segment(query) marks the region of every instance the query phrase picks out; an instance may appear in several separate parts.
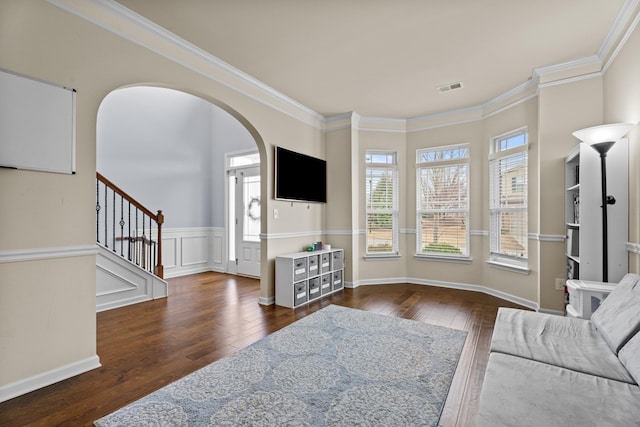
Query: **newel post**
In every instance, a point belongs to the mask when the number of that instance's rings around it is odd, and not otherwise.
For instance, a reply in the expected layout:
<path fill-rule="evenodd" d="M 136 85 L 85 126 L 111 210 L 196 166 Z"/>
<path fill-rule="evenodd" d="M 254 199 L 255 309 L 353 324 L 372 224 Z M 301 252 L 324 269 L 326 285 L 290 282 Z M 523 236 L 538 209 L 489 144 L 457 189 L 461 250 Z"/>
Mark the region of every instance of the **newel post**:
<path fill-rule="evenodd" d="M 159 278 L 164 279 L 163 275 L 164 271 L 162 261 L 162 225 L 164 222 L 164 216 L 161 210 L 158 210 L 157 217 L 157 238 L 158 242 L 157 259 L 157 264 L 155 268 L 155 273 Z"/>

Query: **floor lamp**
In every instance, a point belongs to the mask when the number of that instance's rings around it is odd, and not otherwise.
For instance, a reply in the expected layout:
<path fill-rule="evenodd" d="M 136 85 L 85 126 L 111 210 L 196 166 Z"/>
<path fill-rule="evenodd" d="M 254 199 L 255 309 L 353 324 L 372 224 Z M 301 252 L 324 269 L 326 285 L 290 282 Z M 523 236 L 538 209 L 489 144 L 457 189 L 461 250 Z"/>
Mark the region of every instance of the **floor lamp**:
<path fill-rule="evenodd" d="M 601 171 L 602 217 L 602 249 L 603 265 L 602 282 L 608 282 L 608 228 L 607 209 L 609 204 L 615 204 L 615 196 L 607 195 L 606 180 L 606 161 L 607 153 L 614 144 L 628 133 L 636 124 L 619 123 L 617 124 L 604 125 L 587 128 L 573 132 L 574 136 L 583 142 L 588 144 L 600 154 Z"/>

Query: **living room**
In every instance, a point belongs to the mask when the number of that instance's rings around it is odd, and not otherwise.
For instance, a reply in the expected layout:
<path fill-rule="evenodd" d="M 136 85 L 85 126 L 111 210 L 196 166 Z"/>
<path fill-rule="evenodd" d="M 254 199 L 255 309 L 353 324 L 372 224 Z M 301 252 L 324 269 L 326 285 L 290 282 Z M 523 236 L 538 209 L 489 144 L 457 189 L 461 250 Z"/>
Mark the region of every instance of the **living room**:
<path fill-rule="evenodd" d="M 564 214 L 564 160 L 578 142 L 571 134 L 575 130 L 604 123 L 639 121 L 640 107 L 638 7 L 638 1 L 617 2 L 594 50 L 587 56 L 565 58 L 562 64 L 536 64 L 527 80 L 487 96 L 483 103 L 416 117 L 373 116 L 354 111 L 323 116 L 224 67 L 202 53 L 179 48 L 176 40 L 111 2 L 101 3 L 60 0 L 48 2 L 3 2 L 1 6 L 0 68 L 77 89 L 77 169 L 74 175 L 50 174 L 0 169 L 0 190 L 6 200 L 2 205 L 0 282 L 1 389 L 6 396 L 98 367 L 100 363 L 96 348 L 95 286 L 95 187 L 97 114 L 102 101 L 117 88 L 145 85 L 167 87 L 194 95 L 219 106 L 236 118 L 255 140 L 262 163 L 262 219 L 260 304 L 273 304 L 275 292 L 275 256 L 299 251 L 319 239 L 346 251 L 345 278 L 348 286 L 401 283 L 429 284 L 478 291 L 537 310 L 558 314 L 564 311 L 563 292 L 555 288 L 555 279 L 565 277 Z M 414 163 L 416 150 L 463 143 L 470 144 L 469 257 L 453 261 L 416 256 L 416 169 Z M 528 243 L 527 272 L 489 264 L 489 140 L 525 127 L 528 135 Z M 399 177 L 398 253 L 387 257 L 366 256 L 365 161 L 367 151 L 391 151 L 397 153 Z M 327 160 L 327 204 L 292 203 L 273 199 L 274 146 L 283 146 Z M 640 214 L 638 129 L 629 133 L 629 272 L 639 272 Z"/>

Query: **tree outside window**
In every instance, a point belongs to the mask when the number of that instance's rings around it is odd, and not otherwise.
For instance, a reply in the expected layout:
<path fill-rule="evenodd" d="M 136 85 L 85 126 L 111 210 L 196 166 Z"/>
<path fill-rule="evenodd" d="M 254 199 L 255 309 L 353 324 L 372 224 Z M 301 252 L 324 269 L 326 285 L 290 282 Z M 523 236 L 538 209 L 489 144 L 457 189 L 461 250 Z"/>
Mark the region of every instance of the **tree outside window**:
<path fill-rule="evenodd" d="M 468 184 L 469 168 L 469 144 L 459 144 L 448 146 L 417 150 L 417 220 L 416 254 L 423 255 L 461 257 L 469 257 L 469 188 Z"/>

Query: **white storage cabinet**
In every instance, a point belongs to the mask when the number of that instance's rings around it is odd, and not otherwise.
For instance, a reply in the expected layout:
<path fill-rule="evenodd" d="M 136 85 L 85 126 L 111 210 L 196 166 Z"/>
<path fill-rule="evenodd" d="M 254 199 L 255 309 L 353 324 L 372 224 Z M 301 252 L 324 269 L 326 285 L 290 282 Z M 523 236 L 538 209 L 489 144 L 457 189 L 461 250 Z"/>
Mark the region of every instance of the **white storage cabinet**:
<path fill-rule="evenodd" d="M 275 296 L 277 305 L 293 308 L 302 305 L 326 295 L 339 291 L 343 289 L 344 253 L 342 249 L 327 250 L 290 254 L 276 257 L 276 271 Z"/>

